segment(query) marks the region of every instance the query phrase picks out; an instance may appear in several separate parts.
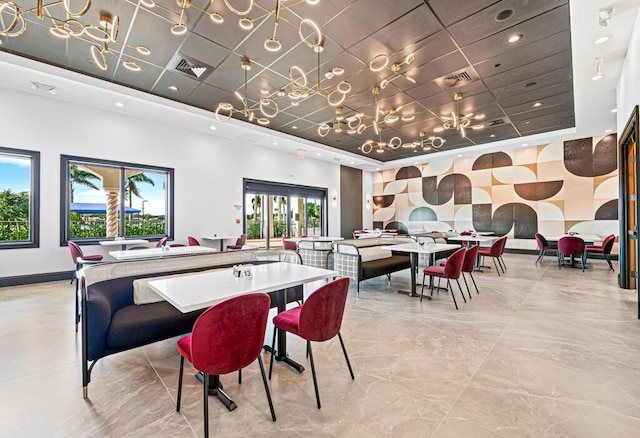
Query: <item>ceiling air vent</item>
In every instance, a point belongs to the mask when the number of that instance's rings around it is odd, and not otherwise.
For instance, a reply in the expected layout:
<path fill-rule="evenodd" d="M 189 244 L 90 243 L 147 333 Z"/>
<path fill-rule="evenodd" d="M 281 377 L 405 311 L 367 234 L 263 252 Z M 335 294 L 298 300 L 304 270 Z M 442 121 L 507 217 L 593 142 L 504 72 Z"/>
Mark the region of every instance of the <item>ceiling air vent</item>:
<path fill-rule="evenodd" d="M 209 76 L 214 69 L 213 67 L 203 62 L 179 53 L 175 54 L 170 63 L 170 67 L 179 72 L 192 78 L 203 81 Z"/>
<path fill-rule="evenodd" d="M 502 118 L 500 118 L 489 121 L 486 124 L 487 127 L 498 126 L 508 124 L 512 122 L 506 117 Z"/>
<path fill-rule="evenodd" d="M 438 85 L 445 90 L 457 87 L 464 84 L 472 82 L 478 79 L 476 73 L 472 70 L 467 70 L 463 69 L 451 73 L 441 77 L 435 80 Z"/>

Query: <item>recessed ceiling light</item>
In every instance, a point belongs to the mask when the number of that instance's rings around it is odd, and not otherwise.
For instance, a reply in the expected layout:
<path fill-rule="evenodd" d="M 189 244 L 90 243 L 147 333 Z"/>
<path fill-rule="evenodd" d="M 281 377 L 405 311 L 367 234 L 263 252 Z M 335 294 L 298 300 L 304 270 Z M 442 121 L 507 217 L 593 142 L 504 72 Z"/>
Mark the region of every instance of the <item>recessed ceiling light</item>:
<path fill-rule="evenodd" d="M 604 43 L 608 41 L 609 40 L 609 36 L 602 36 L 594 41 L 594 44 L 599 45 Z"/>
<path fill-rule="evenodd" d="M 352 161 L 349 163 L 352 165 L 356 164 Z"/>
<path fill-rule="evenodd" d="M 522 146 L 528 146 L 528 143 L 523 143 Z"/>
<path fill-rule="evenodd" d="M 323 155 L 321 153 L 317 153 L 318 158 L 319 157 Z"/>
<path fill-rule="evenodd" d="M 617 108 L 613 108 L 612 110 L 611 108 L 611 113 L 615 113 L 614 114 L 618 112 L 618 109 Z"/>
<path fill-rule="evenodd" d="M 376 171 L 380 171 L 380 168 L 376 168 Z"/>
<path fill-rule="evenodd" d="M 490 137 L 493 138 L 495 137 L 495 134 L 491 134 Z"/>
<path fill-rule="evenodd" d="M 273 145 L 276 146 L 278 145 L 278 142 L 273 142 Z"/>
<path fill-rule="evenodd" d="M 533 104 L 533 107 L 538 107 L 542 106 L 542 102 L 537 102 Z"/>
<path fill-rule="evenodd" d="M 594 81 L 599 80 L 603 78 L 603 75 L 599 73 L 595 75 L 591 78 Z"/>
<path fill-rule="evenodd" d="M 124 107 L 124 104 L 121 102 L 116 102 L 115 105 L 116 106 L 120 108 Z"/>
<path fill-rule="evenodd" d="M 458 154 L 458 157 L 462 157 L 462 154 Z"/>
<path fill-rule="evenodd" d="M 292 129 L 296 130 L 294 129 L 298 129 L 299 128 L 295 125 L 293 125 L 292 128 Z"/>
<path fill-rule="evenodd" d="M 523 34 L 519 33 L 520 34 L 515 34 L 509 37 L 507 41 L 509 43 L 514 43 L 519 41 L 523 38 Z"/>
<path fill-rule="evenodd" d="M 210 130 L 214 131 L 218 128 L 216 126 L 212 125 L 210 126 Z"/>
<path fill-rule="evenodd" d="M 180 89 L 177 86 L 173 85 L 169 86 L 168 85 L 168 89 L 172 91 L 177 91 Z"/>
<path fill-rule="evenodd" d="M 606 128 L 605 133 L 610 133 L 614 131 L 611 129 L 607 129 Z"/>

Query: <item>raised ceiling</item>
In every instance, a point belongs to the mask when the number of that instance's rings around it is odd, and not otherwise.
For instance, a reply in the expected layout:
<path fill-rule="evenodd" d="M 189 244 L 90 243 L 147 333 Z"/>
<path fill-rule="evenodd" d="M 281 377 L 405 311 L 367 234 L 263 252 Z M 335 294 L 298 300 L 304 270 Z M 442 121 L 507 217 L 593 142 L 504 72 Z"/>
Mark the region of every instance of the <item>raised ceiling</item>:
<path fill-rule="evenodd" d="M 393 0 L 319 0 L 314 6 L 303 1 L 280 1 L 284 8 L 276 34 L 282 45 L 280 52 L 268 52 L 262 44 L 274 34 L 274 15 L 268 15 L 254 23 L 253 31 L 245 31 L 238 26 L 238 17 L 226 6 L 246 10 L 249 0 L 192 1 L 197 8 L 222 14 L 226 21 L 218 25 L 194 7 L 187 8 L 183 20 L 189 30 L 184 35 L 174 35 L 169 28 L 179 21 L 181 0 L 156 0 L 158 7 L 148 8 L 139 1 L 94 0 L 87 14 L 76 19 L 85 25 L 98 23 L 104 11 L 120 18 L 119 42 L 149 47 L 151 55 L 141 55 L 133 48 L 112 46 L 121 59 L 109 55 L 107 71 L 100 70 L 88 51 L 94 42 L 87 37 L 60 39 L 50 36 L 51 20 L 38 20 L 35 14 L 23 13 L 27 29 L 21 37 L 2 37 L 1 50 L 36 59 L 215 112 L 219 102 L 229 102 L 239 109 L 243 105 L 233 92 L 243 90 L 242 58 L 251 59 L 247 90 L 250 106 L 258 106 L 262 90 L 267 90 L 281 109 L 267 127 L 359 155 L 365 140 L 379 140 L 370 126 L 361 135 L 330 131 L 324 138 L 317 132 L 320 125 L 335 119 L 335 107 L 328 104 L 326 95 L 343 79 L 352 85 L 342 105 L 345 118 L 358 113 L 373 116 L 376 112 L 372 87 L 396 76 L 390 69 L 374 73 L 368 65 L 376 55 L 388 55 L 391 65 L 415 53 L 415 60 L 399 70 L 416 82 L 398 76 L 379 94 L 379 109 L 384 112 L 400 108 L 399 115 L 415 115 L 413 120 L 384 123 L 383 142 L 397 135 L 405 143 L 419 140 L 420 130 L 447 140 L 440 150 L 455 149 L 575 126 L 568 2 L 564 0 Z M 462 93 L 459 114 L 484 114 L 481 130 L 467 129 L 465 138 L 456 130 L 433 133 L 455 109 L 453 94 Z M 314 93 L 318 73 L 316 52 L 301 41 L 293 24 L 307 18 L 320 26 L 325 45 L 320 57 L 321 94 Z M 293 106 L 289 98 L 276 96 L 279 89 L 291 90 L 290 66 L 299 66 L 309 78 L 309 96 Z M 385 162 L 425 154 L 421 148 L 399 148 L 381 153 L 371 152 L 368 156 Z M 199 79 L 175 69 L 181 59 L 212 67 Z M 276 1 L 257 0 L 248 16 L 253 18 L 275 8 Z M 59 3 L 51 0 L 46 11 L 51 15 L 68 19 Z M 135 61 L 141 68 L 137 73 L 124 68 L 122 59 Z M 37 0 L 15 0 L 22 10 L 36 7 Z M 324 75 L 335 67 L 344 68 L 344 74 L 328 79 Z M 77 10 L 88 0 L 69 0 L 69 5 Z M 0 15 L 3 27 L 9 25 L 8 7 Z M 507 42 L 512 35 L 523 36 L 517 43 Z M 448 78 L 455 75 L 464 78 L 457 82 Z"/>

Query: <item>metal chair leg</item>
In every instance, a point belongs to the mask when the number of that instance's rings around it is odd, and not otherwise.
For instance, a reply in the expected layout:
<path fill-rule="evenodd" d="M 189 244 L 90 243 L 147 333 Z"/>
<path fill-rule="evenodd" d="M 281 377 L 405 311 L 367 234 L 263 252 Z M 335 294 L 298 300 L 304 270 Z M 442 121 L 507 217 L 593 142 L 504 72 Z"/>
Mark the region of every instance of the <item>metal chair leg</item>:
<path fill-rule="evenodd" d="M 258 356 L 258 360 L 260 368 L 262 378 L 265 389 L 270 410 L 272 418 L 272 421 L 276 422 L 276 417 L 268 384 L 266 377 L 264 365 L 261 356 Z"/>
<path fill-rule="evenodd" d="M 447 283 L 451 292 L 451 295 L 454 302 L 454 307 L 455 305 L 456 310 L 458 310 L 457 302 L 456 301 L 452 288 L 451 289 L 449 281 L 447 278 Z M 464 299 L 464 294 L 463 297 Z"/>
<path fill-rule="evenodd" d="M 441 279 L 441 277 L 438 277 L 438 283 L 437 290 L 438 294 L 439 294 Z M 431 297 L 433 294 L 433 287 L 434 283 L 432 280 L 431 287 Z"/>
<path fill-rule="evenodd" d="M 275 353 L 276 352 L 275 347 L 276 336 L 278 328 L 274 326 L 274 330 L 271 347 L 271 355 L 269 369 L 269 377 L 268 375 L 269 380 L 271 380 L 272 374 L 272 370 Z"/>
<path fill-rule="evenodd" d="M 614 269 L 611 262 L 610 257 L 608 254 L 603 254 L 603 255 L 609 266 L 612 271 L 614 271 Z"/>
<path fill-rule="evenodd" d="M 461 273 L 461 275 L 465 284 L 466 288 L 468 292 L 469 298 L 471 299 L 470 289 L 467 282 L 466 278 L 463 271 L 463 273 Z"/>
<path fill-rule="evenodd" d="M 496 258 L 494 257 L 492 257 L 494 265 L 495 268 L 498 275 L 501 276 L 500 271 L 498 267 L 496 262 Z"/>
<path fill-rule="evenodd" d="M 422 302 L 423 296 L 424 286 L 426 275 L 427 274 L 423 274 L 422 286 L 421 289 L 420 298 L 420 302 Z"/>
<path fill-rule="evenodd" d="M 461 287 L 458 279 L 456 279 L 456 282 L 459 288 L 461 294 L 464 298 L 464 293 Z M 471 300 L 472 298 L 470 292 L 469 295 L 469 299 Z"/>
<path fill-rule="evenodd" d="M 355 380 L 354 374 L 348 357 L 344 343 L 340 333 L 338 333 L 339 340 L 345 357 L 348 367 L 352 380 Z"/>
<path fill-rule="evenodd" d="M 182 355 L 180 358 L 179 380 L 178 385 L 178 389 L 176 405 L 176 411 L 180 413 L 181 402 L 182 386 L 183 382 L 184 362 L 184 358 Z"/>
<path fill-rule="evenodd" d="M 310 354 L 310 362 L 311 366 L 314 385 L 315 392 L 316 396 L 317 406 L 319 410 L 321 407 L 316 374 L 315 368 L 312 351 L 310 341 L 307 341 L 308 347 Z"/>
<path fill-rule="evenodd" d="M 479 289 L 478 291 L 477 285 L 473 276 L 471 272 L 469 274 L 472 280 L 477 293 L 478 295 L 479 293 Z"/>
<path fill-rule="evenodd" d="M 209 378 L 209 374 L 203 373 L 204 378 L 203 381 L 203 409 L 205 438 L 209 438 L 209 430 L 208 407 L 208 398 Z"/>
<path fill-rule="evenodd" d="M 507 269 L 506 264 L 501 254 L 501 256 L 499 256 L 498 260 L 501 264 L 501 266 L 503 269 L 503 273 L 505 273 Z"/>
<path fill-rule="evenodd" d="M 239 370 L 238 371 L 238 384 L 242 384 L 242 369 L 241 369 Z"/>

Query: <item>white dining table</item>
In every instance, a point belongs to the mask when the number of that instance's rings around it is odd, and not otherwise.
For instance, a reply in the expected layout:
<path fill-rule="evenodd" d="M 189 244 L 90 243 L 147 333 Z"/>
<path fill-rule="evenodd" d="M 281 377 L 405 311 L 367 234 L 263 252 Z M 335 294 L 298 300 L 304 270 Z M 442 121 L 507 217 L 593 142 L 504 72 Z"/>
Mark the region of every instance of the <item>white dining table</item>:
<path fill-rule="evenodd" d="M 127 245 L 136 245 L 147 244 L 150 242 L 145 239 L 125 239 L 121 240 L 102 240 L 98 242 L 102 246 L 121 246 L 122 251 L 126 250 Z"/>
<path fill-rule="evenodd" d="M 471 235 L 459 235 L 451 237 L 447 237 L 447 241 L 462 242 L 474 242 L 480 244 L 486 244 L 491 243 L 500 238 L 500 236 L 490 235 L 473 234 Z"/>
<path fill-rule="evenodd" d="M 232 297 L 257 292 L 269 293 L 276 304 L 278 314 L 286 309 L 287 300 L 286 293 L 287 289 L 309 283 L 339 276 L 337 271 L 284 262 L 275 262 L 252 265 L 241 266 L 241 277 L 234 276 L 232 268 L 210 272 L 196 273 L 172 278 L 153 280 L 148 283 L 149 287 L 183 313 L 205 308 Z M 287 356 L 286 331 L 278 331 L 278 346 L 274 358 L 284 362 L 300 372 L 304 371 L 304 367 Z M 215 395 L 229 410 L 233 410 L 237 405 L 222 389 L 219 384 L 219 379 L 216 375 L 210 384 L 209 392 Z M 250 271 L 250 276 L 244 276 L 244 271 Z M 271 351 L 270 347 L 265 346 L 266 350 Z"/>
<path fill-rule="evenodd" d="M 167 250 L 160 248 L 153 248 L 134 250 L 109 251 L 109 255 L 115 259 L 123 261 L 128 260 L 135 260 L 166 257 L 207 253 L 218 252 L 217 249 L 203 246 L 184 246 L 182 247 L 171 247 Z"/>
<path fill-rule="evenodd" d="M 225 239 L 226 240 L 237 240 L 239 237 L 239 235 L 219 235 L 216 234 L 212 235 L 202 236 L 202 239 L 205 240 L 218 241 L 219 243 L 219 250 L 222 251 L 223 249 Z"/>
<path fill-rule="evenodd" d="M 415 297 L 419 296 L 416 292 L 416 286 L 417 284 L 415 274 L 418 264 L 418 255 L 421 254 L 429 255 L 430 260 L 429 263 L 434 264 L 436 255 L 443 252 L 455 250 L 460 248 L 461 245 L 451 244 L 416 242 L 410 242 L 412 243 L 407 243 L 392 245 L 386 245 L 379 248 L 384 249 L 394 252 L 401 252 L 410 254 L 411 270 L 411 290 L 409 291 L 399 290 L 398 293 L 406 294 L 411 297 Z"/>

